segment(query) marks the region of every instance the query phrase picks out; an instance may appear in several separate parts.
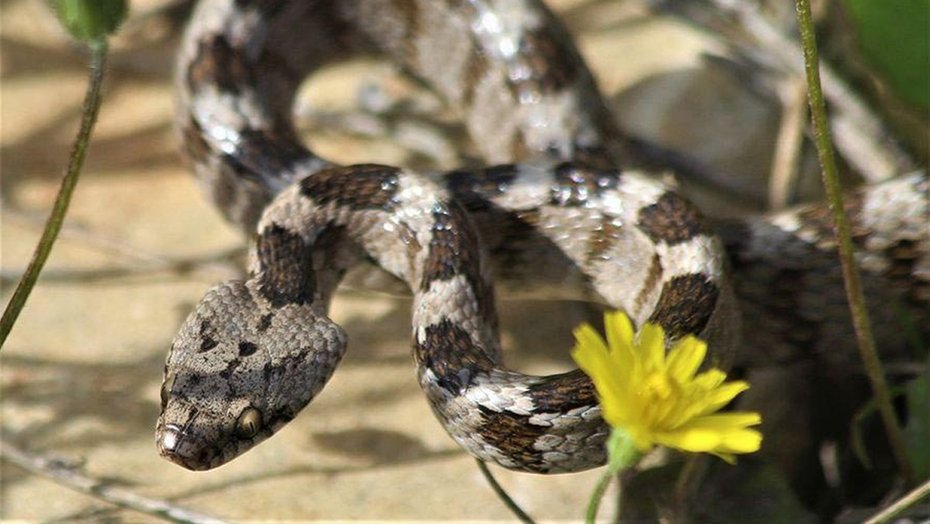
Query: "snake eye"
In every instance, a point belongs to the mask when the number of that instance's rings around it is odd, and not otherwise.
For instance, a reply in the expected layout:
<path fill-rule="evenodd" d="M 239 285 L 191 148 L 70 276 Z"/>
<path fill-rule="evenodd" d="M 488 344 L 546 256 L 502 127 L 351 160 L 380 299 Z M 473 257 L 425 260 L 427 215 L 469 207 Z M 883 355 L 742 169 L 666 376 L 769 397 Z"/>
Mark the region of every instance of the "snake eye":
<path fill-rule="evenodd" d="M 244 409 L 236 421 L 236 434 L 241 438 L 252 438 L 258 433 L 262 425 L 262 413 L 257 409 L 251 406 Z"/>
<path fill-rule="evenodd" d="M 164 410 L 166 406 L 171 389 L 175 381 L 176 375 L 173 373 L 169 373 L 165 378 L 162 384 L 160 392 L 161 406 L 162 410 Z"/>

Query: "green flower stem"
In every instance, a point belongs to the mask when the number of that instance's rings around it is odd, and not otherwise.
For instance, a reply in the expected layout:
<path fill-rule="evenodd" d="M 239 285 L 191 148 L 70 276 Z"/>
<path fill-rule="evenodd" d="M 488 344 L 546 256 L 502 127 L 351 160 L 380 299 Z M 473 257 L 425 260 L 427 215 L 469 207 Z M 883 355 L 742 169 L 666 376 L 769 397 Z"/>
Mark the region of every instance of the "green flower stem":
<path fill-rule="evenodd" d="M 841 187 L 838 178 L 819 75 L 819 61 L 809 0 L 796 0 L 796 7 L 803 51 L 815 141 L 822 170 L 823 181 L 834 220 L 839 252 L 848 300 L 861 357 L 872 387 L 891 447 L 900 472 L 909 485 L 913 480 L 913 473 L 907 458 L 903 437 L 894 412 L 884 372 L 876 351 L 859 275 L 854 259 L 854 251 L 848 222 L 842 201 Z"/>
<path fill-rule="evenodd" d="M 597 483 L 590 499 L 585 516 L 585 521 L 587 524 L 591 524 L 595 522 L 596 516 L 602 499 L 603 499 L 605 492 L 611 481 L 616 476 L 608 470 L 602 474 Z"/>
<path fill-rule="evenodd" d="M 84 162 L 91 133 L 97 117 L 101 101 L 101 88 L 104 76 L 107 53 L 107 45 L 105 39 L 101 38 L 90 43 L 91 55 L 91 69 L 88 87 L 84 101 L 84 106 L 80 128 L 73 147 L 66 173 L 62 180 L 53 208 L 32 258 L 26 271 L 17 286 L 0 320 L 0 348 L 2 348 L 8 335 L 16 321 L 30 294 L 47 259 L 59 233 Z"/>
<path fill-rule="evenodd" d="M 607 468 L 596 485 L 589 502 L 585 517 L 586 524 L 594 524 L 600 503 L 610 482 L 622 470 L 634 465 L 641 455 L 625 431 L 619 428 L 613 428 L 607 444 L 608 454 L 608 463 Z"/>
<path fill-rule="evenodd" d="M 475 459 L 479 469 L 496 494 L 519 520 L 525 524 L 534 524 L 534 520 L 516 503 L 496 480 L 488 468 L 485 462 L 479 459 Z"/>

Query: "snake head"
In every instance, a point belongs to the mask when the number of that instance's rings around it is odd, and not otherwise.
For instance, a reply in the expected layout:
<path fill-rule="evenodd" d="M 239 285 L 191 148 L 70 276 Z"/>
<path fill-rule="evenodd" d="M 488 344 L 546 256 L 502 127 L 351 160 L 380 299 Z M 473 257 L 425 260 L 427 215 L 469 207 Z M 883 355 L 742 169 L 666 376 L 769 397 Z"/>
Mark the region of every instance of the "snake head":
<path fill-rule="evenodd" d="M 261 297 L 257 284 L 235 281 L 219 285 L 208 292 L 184 323 L 173 343 L 167 359 L 161 394 L 162 410 L 156 426 L 156 444 L 162 456 L 188 469 L 203 470 L 221 465 L 266 439 L 292 419 L 323 387 L 344 353 L 346 342 L 345 333 L 324 315 L 303 303 L 278 304 L 273 307 Z"/>

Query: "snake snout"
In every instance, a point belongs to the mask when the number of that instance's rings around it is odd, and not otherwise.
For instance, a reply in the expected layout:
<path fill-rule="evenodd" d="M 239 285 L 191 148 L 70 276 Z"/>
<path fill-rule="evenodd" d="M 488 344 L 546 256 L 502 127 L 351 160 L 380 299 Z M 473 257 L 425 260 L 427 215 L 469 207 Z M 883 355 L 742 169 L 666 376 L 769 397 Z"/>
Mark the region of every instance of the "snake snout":
<path fill-rule="evenodd" d="M 214 467 L 212 459 L 213 453 L 200 442 L 184 432 L 180 426 L 169 424 L 156 434 L 156 445 L 161 456 L 189 470 L 205 470 Z"/>

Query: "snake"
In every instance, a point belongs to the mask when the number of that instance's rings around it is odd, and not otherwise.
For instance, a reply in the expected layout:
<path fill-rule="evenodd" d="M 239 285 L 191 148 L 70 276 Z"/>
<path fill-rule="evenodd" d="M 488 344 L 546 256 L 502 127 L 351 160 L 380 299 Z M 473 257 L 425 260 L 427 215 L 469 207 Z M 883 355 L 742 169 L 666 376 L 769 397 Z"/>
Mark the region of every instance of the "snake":
<path fill-rule="evenodd" d="M 673 186 L 642 165 L 630 150 L 567 28 L 538 0 L 202 0 L 197 6 L 181 43 L 177 71 L 177 124 L 187 155 L 206 193 L 226 218 L 250 236 L 248 279 L 225 282 L 210 289 L 183 323 L 166 358 L 155 441 L 161 455 L 186 469 L 205 470 L 224 464 L 273 435 L 320 393 L 346 351 L 348 334 L 327 316 L 328 305 L 347 272 L 367 263 L 412 293 L 412 353 L 419 383 L 434 414 L 451 438 L 471 456 L 514 470 L 538 473 L 576 472 L 604 464 L 607 427 L 592 382 L 579 370 L 535 377 L 504 366 L 493 285 L 576 291 L 607 308 L 624 310 L 637 326 L 649 321 L 661 325 L 672 340 L 692 334 L 708 341 L 714 365 L 766 365 L 798 358 L 853 360 L 852 332 L 833 248 L 829 211 L 820 203 L 741 219 L 708 219 Z M 434 91 L 460 118 L 485 164 L 436 173 L 373 163 L 339 165 L 312 152 L 295 131 L 292 114 L 297 90 L 306 77 L 326 65 L 368 52 L 384 57 Z M 918 172 L 859 189 L 846 199 L 869 295 L 898 304 L 926 326 L 930 321 L 930 212 L 926 173 Z M 899 328 L 876 329 L 885 354 L 900 354 L 908 345 Z M 876 325 L 894 325 L 879 310 Z M 742 338 L 745 325 L 755 336 Z"/>

